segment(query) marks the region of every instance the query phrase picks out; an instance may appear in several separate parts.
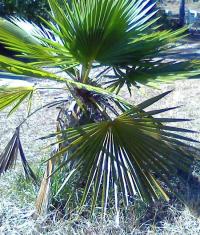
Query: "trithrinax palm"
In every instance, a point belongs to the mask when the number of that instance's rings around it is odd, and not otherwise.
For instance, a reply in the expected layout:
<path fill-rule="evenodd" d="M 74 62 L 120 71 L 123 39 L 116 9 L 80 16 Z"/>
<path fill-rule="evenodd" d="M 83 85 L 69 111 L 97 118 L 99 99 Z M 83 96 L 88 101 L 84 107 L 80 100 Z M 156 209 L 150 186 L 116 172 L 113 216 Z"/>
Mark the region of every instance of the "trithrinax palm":
<path fill-rule="evenodd" d="M 151 11 L 155 4 L 148 5 L 149 1 L 139 0 L 135 1 L 123 0 L 84 0 L 61 1 L 49 0 L 51 22 L 43 21 L 45 26 L 38 26 L 23 19 L 10 18 L 10 22 L 4 19 L 0 19 L 0 41 L 10 50 L 16 52 L 15 59 L 0 55 L 0 69 L 14 74 L 32 77 L 39 79 L 49 79 L 66 84 L 66 97 L 72 96 L 67 107 L 66 100 L 56 101 L 53 105 L 63 105 L 64 125 L 59 123 L 57 132 L 47 137 L 57 136 L 58 140 L 55 144 L 59 146 L 57 153 L 48 160 L 54 165 L 48 175 L 54 177 L 53 170 L 63 175 L 62 183 L 59 192 L 70 182 L 71 178 L 76 178 L 74 185 L 80 187 L 79 179 L 83 184 L 81 205 L 90 204 L 93 211 L 100 197 L 104 213 L 109 205 L 109 196 L 113 194 L 116 209 L 118 210 L 120 197 L 126 206 L 138 195 L 144 200 L 151 201 L 163 197 L 168 200 L 168 197 L 162 186 L 163 181 L 171 190 L 170 177 L 179 169 L 188 172 L 192 162 L 192 152 L 185 151 L 187 145 L 184 141 L 196 141 L 178 134 L 176 132 L 193 132 L 183 129 L 173 127 L 163 124 L 180 121 L 188 121 L 183 119 L 157 118 L 153 116 L 174 108 L 146 111 L 145 109 L 162 98 L 170 92 L 166 92 L 135 106 L 118 95 L 124 84 L 131 95 L 131 86 L 138 87 L 142 84 L 154 87 L 162 83 L 171 82 L 177 79 L 183 79 L 200 74 L 199 61 L 186 61 L 166 60 L 162 58 L 163 52 L 174 47 L 176 41 L 182 38 L 186 28 L 175 31 L 160 31 L 156 24 L 155 11 Z M 32 96 L 36 89 L 35 87 L 19 88 L 2 87 L 0 94 L 0 110 L 12 105 L 10 114 L 14 112 L 25 99 L 29 97 L 30 105 Z M 14 164 L 5 164 L 5 160 L 12 156 L 7 152 L 0 157 L 0 169 L 4 171 Z M 38 203 L 39 208 L 43 200 L 41 190 L 47 190 L 43 180 Z M 29 169 L 28 174 L 33 177 L 33 173 L 25 162 L 25 169 Z M 24 25 L 28 25 L 29 33 L 24 30 Z M 72 116 L 66 111 L 68 107 L 72 112 Z M 19 144 L 13 145 L 13 140 L 11 145 L 18 148 Z M 55 73 L 51 71 L 55 67 Z M 50 179 L 46 183 L 51 184 Z M 29 106 L 29 117 L 31 111 Z M 27 62 L 23 62 L 25 58 Z"/>

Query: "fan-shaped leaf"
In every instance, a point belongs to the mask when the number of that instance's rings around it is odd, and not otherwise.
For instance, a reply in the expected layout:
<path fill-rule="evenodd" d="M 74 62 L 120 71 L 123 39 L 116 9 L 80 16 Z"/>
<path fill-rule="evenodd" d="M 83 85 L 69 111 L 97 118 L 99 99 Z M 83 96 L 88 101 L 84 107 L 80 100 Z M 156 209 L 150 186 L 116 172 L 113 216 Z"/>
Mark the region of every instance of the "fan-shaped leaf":
<path fill-rule="evenodd" d="M 74 166 L 82 172 L 81 177 L 86 179 L 86 184 L 82 199 L 81 205 L 84 205 L 87 199 L 91 206 L 92 210 L 94 209 L 99 197 L 102 199 L 102 207 L 105 213 L 107 207 L 110 193 L 114 193 L 113 190 L 115 187 L 115 196 L 116 204 L 121 198 L 126 206 L 138 194 L 143 200 L 152 201 L 161 197 L 169 199 L 161 183 L 162 181 L 171 191 L 172 187 L 170 181 L 170 177 L 175 174 L 178 169 L 189 173 L 193 159 L 193 152 L 188 150 L 190 146 L 179 140 L 195 141 L 192 139 L 171 132 L 186 132 L 191 133 L 191 130 L 166 126 L 161 121 L 163 120 L 154 118 L 142 110 L 140 112 L 134 107 L 113 120 L 90 124 L 76 128 L 66 129 L 67 139 L 71 144 L 63 148 L 52 157 L 53 159 L 61 156 L 69 150 L 73 149 L 73 154 L 57 168 L 55 172 L 65 165 L 72 161 L 76 163 Z M 163 97 L 167 92 L 146 102 L 149 106 L 153 101 L 157 101 Z M 170 122 L 176 122 L 177 120 L 170 119 Z M 58 135 L 62 132 L 54 134 Z"/>
<path fill-rule="evenodd" d="M 34 91 L 34 87 L 10 87 L 4 86 L 6 87 L 0 87 L 0 110 L 2 110 L 12 105 L 13 106 L 9 113 L 10 116 L 15 110 L 17 110 L 20 105 L 24 100 L 28 98 L 30 102 L 30 100 Z"/>

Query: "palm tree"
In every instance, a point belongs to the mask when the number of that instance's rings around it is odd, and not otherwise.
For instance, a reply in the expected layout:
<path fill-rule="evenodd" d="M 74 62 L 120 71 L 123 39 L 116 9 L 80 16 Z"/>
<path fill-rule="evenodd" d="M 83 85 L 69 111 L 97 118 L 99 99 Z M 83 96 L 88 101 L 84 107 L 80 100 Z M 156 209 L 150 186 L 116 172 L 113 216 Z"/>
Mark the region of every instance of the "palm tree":
<path fill-rule="evenodd" d="M 57 146 L 57 151 L 47 161 L 47 169 L 41 185 L 37 202 L 37 207 L 40 212 L 43 206 L 47 205 L 48 195 L 56 175 L 60 175 L 60 186 L 57 190 L 57 195 L 68 187 L 68 193 L 63 193 L 65 197 L 78 188 L 81 199 L 78 206 L 90 205 L 93 212 L 96 205 L 101 205 L 104 213 L 113 204 L 117 211 L 122 201 L 125 207 L 137 197 L 149 202 L 162 198 L 170 200 L 166 190 L 174 190 L 170 181 L 172 175 L 176 175 L 177 169 L 188 173 L 193 160 L 193 152 L 188 150 L 188 146 L 185 141 L 196 141 L 177 133 L 194 132 L 171 126 L 165 123 L 188 121 L 184 119 L 160 118 L 154 116 L 176 107 L 144 111 L 150 106 L 171 92 L 169 91 L 145 101 L 139 105 L 135 105 L 119 96 L 121 90 L 126 89 L 131 95 L 132 87 L 138 88 L 142 85 L 156 87 L 161 83 L 171 82 L 177 79 L 183 79 L 200 74 L 199 61 L 184 61 L 166 60 L 162 58 L 163 52 L 175 46 L 175 42 L 183 37 L 185 29 L 181 29 L 177 31 L 160 31 L 155 24 L 157 20 L 154 16 L 156 12 L 151 12 L 154 3 L 147 7 L 148 1 L 108 0 L 64 1 L 49 0 L 51 22 L 44 20 L 44 26 L 38 26 L 21 19 L 12 18 L 8 21 L 0 19 L 0 42 L 16 53 L 15 60 L 0 54 L 0 69 L 22 77 L 33 77 L 39 80 L 46 79 L 53 80 L 64 85 L 64 93 L 67 99 L 60 99 L 42 108 L 58 105 L 62 108 L 58 115 L 58 123 L 57 130 L 44 138 L 58 137 L 56 143 L 51 144 Z M 30 116 L 35 115 L 39 109 L 31 111 L 31 99 L 36 90 L 41 89 L 33 87 L 2 87 L 0 91 L 0 110 L 11 107 L 9 114 L 13 113 L 23 101 L 28 99 L 28 116 L 17 128 L 13 137 L 0 157 L 0 174 L 12 167 L 19 151 L 27 177 L 38 182 L 25 157 L 20 140 L 20 128 Z M 26 23 L 33 31 L 26 32 L 23 27 Z M 17 58 L 28 59 L 30 62 L 23 62 Z"/>

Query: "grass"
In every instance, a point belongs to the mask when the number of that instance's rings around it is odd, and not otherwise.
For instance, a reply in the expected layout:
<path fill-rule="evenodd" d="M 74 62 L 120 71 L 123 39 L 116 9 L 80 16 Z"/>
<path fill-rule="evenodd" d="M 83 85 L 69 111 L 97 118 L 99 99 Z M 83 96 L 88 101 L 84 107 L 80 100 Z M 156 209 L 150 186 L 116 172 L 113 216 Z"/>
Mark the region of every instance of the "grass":
<path fill-rule="evenodd" d="M 112 212 L 108 216 L 104 222 L 101 221 L 101 216 L 97 214 L 92 219 L 88 220 L 82 217 L 78 217 L 74 214 L 70 219 L 56 219 L 56 213 L 47 216 L 37 217 L 34 210 L 35 193 L 33 187 L 29 183 L 24 184 L 24 180 L 18 170 L 6 173 L 1 179 L 0 184 L 0 193 L 1 197 L 0 206 L 0 234 L 4 235 L 11 234 L 11 235 L 18 234 L 28 235 L 29 234 L 36 234 L 52 235 L 56 234 L 60 235 L 69 234 L 73 235 L 78 234 L 100 235 L 113 234 L 127 235 L 128 234 L 200 234 L 200 220 L 191 213 L 187 208 L 179 209 L 175 206 L 167 206 L 167 209 L 165 217 L 163 215 L 164 205 L 161 203 L 154 207 L 154 215 L 151 219 L 151 221 L 146 221 L 140 224 L 139 222 L 143 217 L 148 215 L 148 208 L 140 203 L 134 207 L 130 208 L 126 214 L 121 214 L 119 218 L 119 223 L 117 223 L 116 218 Z M 159 215 L 162 219 L 158 223 Z"/>

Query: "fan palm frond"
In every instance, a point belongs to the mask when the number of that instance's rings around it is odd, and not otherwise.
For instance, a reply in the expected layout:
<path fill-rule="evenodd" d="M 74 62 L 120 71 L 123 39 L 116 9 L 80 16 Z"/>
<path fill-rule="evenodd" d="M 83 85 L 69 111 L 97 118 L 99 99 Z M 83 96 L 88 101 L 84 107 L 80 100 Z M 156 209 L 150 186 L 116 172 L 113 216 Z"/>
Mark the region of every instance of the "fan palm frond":
<path fill-rule="evenodd" d="M 37 179 L 33 171 L 29 165 L 24 153 L 21 142 L 19 134 L 19 128 L 16 128 L 16 130 L 14 134 L 9 142 L 0 156 L 0 175 L 4 173 L 8 170 L 14 168 L 19 154 L 20 154 L 21 160 L 25 175 L 26 178 L 32 180 L 34 184 L 37 184 Z"/>
<path fill-rule="evenodd" d="M 184 141 L 198 142 L 190 138 L 177 133 L 194 133 L 193 131 L 166 125 L 163 123 L 171 123 L 175 122 L 188 121 L 187 119 L 159 118 L 153 117 L 149 114 L 165 112 L 162 110 L 154 110 L 146 112 L 142 109 L 151 105 L 169 93 L 167 92 L 148 100 L 137 106 L 131 108 L 116 118 L 111 120 L 90 124 L 76 128 L 70 128 L 64 131 L 67 135 L 67 139 L 62 140 L 63 142 L 70 141 L 69 145 L 63 148 L 54 155 L 51 159 L 60 157 L 69 150 L 73 149 L 73 153 L 56 170 L 56 171 L 72 161 L 76 163 L 75 168 L 81 172 L 81 177 L 86 179 L 86 184 L 82 199 L 81 205 L 84 205 L 87 199 L 91 206 L 93 211 L 100 198 L 105 212 L 109 202 L 109 195 L 113 193 L 115 200 L 116 209 L 118 209 L 120 199 L 122 199 L 126 207 L 130 201 L 134 199 L 136 195 L 147 201 L 153 201 L 161 197 L 170 200 L 164 188 L 172 189 L 170 179 L 179 169 L 188 173 L 193 161 L 193 152 L 185 151 L 189 146 Z M 63 134 L 63 131 L 54 135 Z"/>
<path fill-rule="evenodd" d="M 7 145 L 5 149 L 1 155 L 0 160 L 0 172 L 1 174 L 5 172 L 9 169 L 14 168 L 17 159 L 18 153 L 18 140 L 17 142 L 18 136 L 18 132 L 17 130 Z"/>
<path fill-rule="evenodd" d="M 137 63 L 133 66 L 118 67 L 114 68 L 114 74 L 106 76 L 108 79 L 105 83 L 107 87 L 108 87 L 112 90 L 116 90 L 118 91 L 125 85 L 130 89 L 131 86 L 135 86 L 137 87 L 141 85 L 145 85 L 153 87 L 157 87 L 163 83 L 170 83 L 176 80 L 191 78 L 200 74 L 200 69 L 199 65 L 200 65 L 199 61 L 194 60 L 186 61 L 179 61 L 171 60 L 170 62 L 165 59 L 160 59 L 158 58 L 154 60 L 149 60 L 141 61 Z"/>
<path fill-rule="evenodd" d="M 5 19 L 1 18 L 0 19 L 0 26 L 2 33 L 2 34 L 15 36 L 15 38 L 16 38 L 22 41 L 22 42 L 26 42 L 28 44 L 38 44 L 38 42 L 35 38 L 31 36 L 22 28 L 17 27 L 16 25 L 12 23 Z"/>
<path fill-rule="evenodd" d="M 19 30 L 22 29 L 26 29 L 26 32 L 38 42 L 36 43 L 43 43 L 38 39 L 42 38 L 51 39 L 51 41 L 56 41 L 58 40 L 62 45 L 62 42 L 58 39 L 60 38 L 55 38 L 51 31 L 43 26 L 44 25 L 39 26 L 32 22 L 27 21 L 26 19 L 22 19 L 18 17 L 10 17 L 9 20 L 21 29 L 17 29 Z M 6 27 L 6 23 L 5 21 L 5 25 Z"/>
<path fill-rule="evenodd" d="M 184 30 L 173 32 L 166 31 L 155 33 L 145 34 L 144 30 L 148 31 L 147 28 L 156 21 L 152 17 L 157 11 L 153 11 L 151 14 L 147 14 L 154 6 L 156 4 L 151 4 L 147 7 L 150 1 L 145 1 L 141 0 L 137 1 L 128 1 L 124 0 L 120 1 L 103 0 L 91 1 L 74 1 L 71 5 L 65 1 L 62 1 L 62 5 L 54 0 L 49 0 L 50 5 L 53 13 L 52 18 L 55 24 L 57 24 L 59 31 L 65 44 L 81 64 L 87 65 L 96 61 L 103 64 L 114 65 L 122 64 L 126 63 L 131 64 L 134 62 L 135 56 L 151 54 L 158 50 L 158 48 L 167 44 L 175 40 L 181 35 Z"/>
<path fill-rule="evenodd" d="M 77 63 L 67 49 L 59 43 L 53 40 L 53 38 L 49 39 L 47 31 L 39 30 L 34 24 L 35 33 L 31 35 L 30 33 L 28 34 L 22 27 L 30 28 L 29 23 L 25 22 L 23 25 L 18 23 L 22 28 L 6 20 L 0 19 L 1 31 L 0 38 L 0 42 L 4 44 L 6 48 L 15 52 L 17 57 L 27 58 L 33 61 L 37 61 L 40 66 L 44 65 L 48 66 L 52 65 L 52 62 L 54 67 L 61 65 L 59 63 L 71 66 L 76 65 Z M 39 39 L 40 37 L 44 39 L 42 40 L 52 43 L 48 46 L 42 45 Z"/>
<path fill-rule="evenodd" d="M 17 18 L 11 18 L 11 22 L 1 19 L 0 20 L 1 29 L 0 40 L 8 49 L 16 52 L 16 56 L 29 59 L 33 63 L 24 63 L 20 65 L 17 62 L 5 57 L 0 57 L 0 68 L 6 71 L 18 74 L 19 73 L 35 77 L 44 77 L 61 81 L 63 79 L 56 79 L 53 74 L 41 72 L 44 68 L 58 68 L 62 71 L 64 71 L 72 78 L 86 83 L 90 79 L 89 75 L 91 70 L 95 64 L 110 66 L 113 68 L 114 76 L 108 85 L 115 89 L 119 89 L 126 83 L 129 87 L 138 83 L 152 85 L 156 82 L 164 82 L 171 81 L 175 79 L 182 79 L 194 74 L 199 74 L 199 66 L 197 62 L 195 67 L 193 61 L 178 64 L 174 61 L 166 63 L 155 59 L 159 57 L 159 53 L 175 46 L 174 42 L 183 37 L 186 30 L 185 28 L 175 31 L 159 31 L 152 26 L 157 21 L 153 17 L 156 12 L 154 9 L 154 4 L 150 4 L 149 0 L 130 1 L 124 0 L 120 1 L 104 0 L 71 1 L 73 2 L 49 0 L 52 22 L 43 21 L 46 26 L 39 26 Z M 161 75 L 157 75 L 158 68 L 163 71 Z M 25 32 L 24 28 L 28 28 L 28 32 Z M 173 74 L 170 73 L 170 67 L 173 71 Z M 81 70 L 79 65 L 83 65 Z"/>
<path fill-rule="evenodd" d="M 70 91 L 69 86 L 70 86 L 74 88 L 80 89 L 96 93 L 110 97 L 112 97 L 115 99 L 125 103 L 128 104 L 128 102 L 121 97 L 118 96 L 108 90 L 106 90 L 100 87 L 76 81 L 73 80 L 67 77 L 62 77 L 52 72 L 49 72 L 43 69 L 44 68 L 39 68 L 34 66 L 30 63 L 27 63 L 3 56 L 0 55 L 0 65 L 4 70 L 14 74 L 21 75 L 25 78 L 26 76 L 29 77 L 34 77 L 40 79 L 48 79 L 52 80 L 69 85 L 66 89 Z"/>
<path fill-rule="evenodd" d="M 9 111 L 9 115 L 10 115 L 15 111 L 16 111 L 22 102 L 27 99 L 29 100 L 29 105 L 28 110 L 30 109 L 31 101 L 32 96 L 35 89 L 34 87 L 11 87 L 3 86 L 5 87 L 0 87 L 0 110 L 2 110 L 12 105 L 13 105 L 12 109 Z"/>

